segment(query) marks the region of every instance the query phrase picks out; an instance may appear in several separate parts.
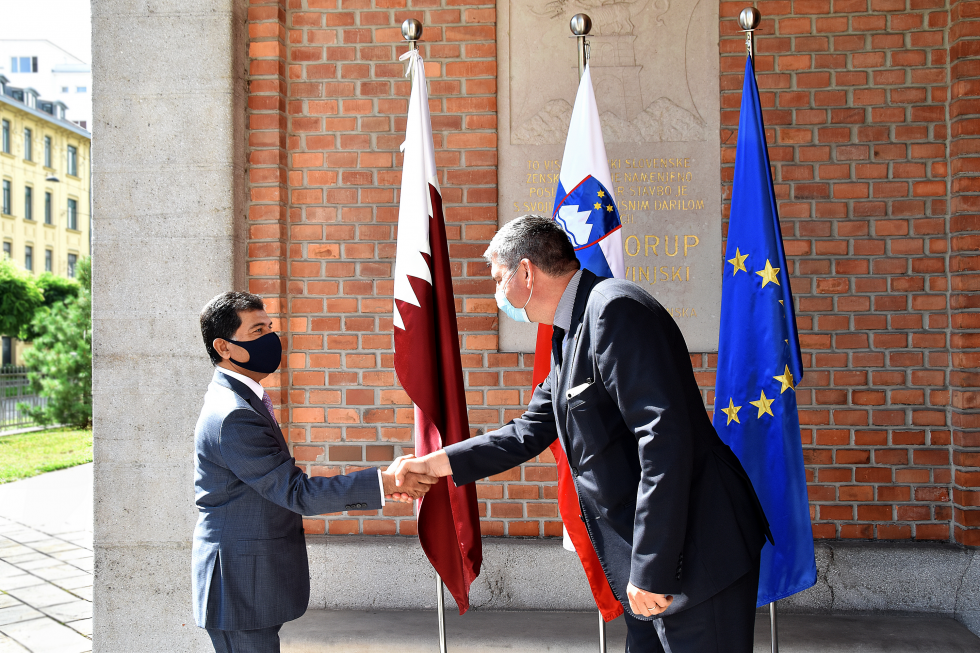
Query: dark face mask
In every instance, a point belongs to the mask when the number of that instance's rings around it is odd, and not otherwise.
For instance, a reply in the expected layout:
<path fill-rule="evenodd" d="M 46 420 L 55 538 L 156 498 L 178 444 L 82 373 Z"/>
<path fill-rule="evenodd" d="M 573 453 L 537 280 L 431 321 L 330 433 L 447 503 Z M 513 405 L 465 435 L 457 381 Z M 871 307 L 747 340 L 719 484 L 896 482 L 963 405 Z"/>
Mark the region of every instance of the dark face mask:
<path fill-rule="evenodd" d="M 273 331 L 259 338 L 249 341 L 243 341 L 227 340 L 230 342 L 246 350 L 251 358 L 246 362 L 241 362 L 231 358 L 232 362 L 244 369 L 258 373 L 269 374 L 276 371 L 281 363 L 282 345 L 278 335 Z"/>

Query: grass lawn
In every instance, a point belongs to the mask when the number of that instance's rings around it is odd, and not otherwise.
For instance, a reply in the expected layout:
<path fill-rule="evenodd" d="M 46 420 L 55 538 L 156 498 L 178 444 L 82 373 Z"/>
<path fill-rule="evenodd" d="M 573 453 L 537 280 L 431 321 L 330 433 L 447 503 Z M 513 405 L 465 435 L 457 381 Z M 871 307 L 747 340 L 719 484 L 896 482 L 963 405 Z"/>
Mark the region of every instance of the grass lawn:
<path fill-rule="evenodd" d="M 93 439 L 91 430 L 75 430 L 68 428 L 58 428 L 42 431 L 0 437 L 0 484 L 34 476 L 47 472 L 92 462 L 93 458 Z"/>

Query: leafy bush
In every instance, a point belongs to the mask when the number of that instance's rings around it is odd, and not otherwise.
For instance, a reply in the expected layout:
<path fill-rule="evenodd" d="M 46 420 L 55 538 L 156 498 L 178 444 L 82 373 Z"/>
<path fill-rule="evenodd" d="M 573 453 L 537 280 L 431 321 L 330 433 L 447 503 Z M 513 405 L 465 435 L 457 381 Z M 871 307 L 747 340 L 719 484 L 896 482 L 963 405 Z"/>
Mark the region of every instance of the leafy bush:
<path fill-rule="evenodd" d="M 31 347 L 23 353 L 29 371 L 28 375 L 33 391 L 49 399 L 45 407 L 31 408 L 23 404 L 19 406 L 20 411 L 42 425 L 59 424 L 86 427 L 91 426 L 92 414 L 91 322 L 91 270 L 90 259 L 84 259 L 78 263 L 78 291 L 76 297 L 68 297 L 61 302 L 39 311 L 31 324 L 31 329 L 37 334 Z"/>
<path fill-rule="evenodd" d="M 15 338 L 23 338 L 37 310 L 43 303 L 44 298 L 33 277 L 25 271 L 20 269 L 9 259 L 0 258 L 0 335 Z"/>
<path fill-rule="evenodd" d="M 44 272 L 35 279 L 36 286 L 43 292 L 43 303 L 35 311 L 35 317 L 27 327 L 22 330 L 22 340 L 33 341 L 42 334 L 33 327 L 35 323 L 43 323 L 52 306 L 61 305 L 78 296 L 80 285 L 76 280 L 58 276 L 48 272 Z"/>

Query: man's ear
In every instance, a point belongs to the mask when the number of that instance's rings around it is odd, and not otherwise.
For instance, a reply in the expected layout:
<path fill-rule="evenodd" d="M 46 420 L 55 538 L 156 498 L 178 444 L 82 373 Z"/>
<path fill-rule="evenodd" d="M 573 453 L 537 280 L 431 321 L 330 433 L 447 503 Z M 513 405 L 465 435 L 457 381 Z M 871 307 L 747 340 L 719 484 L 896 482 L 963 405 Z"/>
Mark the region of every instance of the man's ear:
<path fill-rule="evenodd" d="M 212 345 L 215 350 L 224 360 L 229 360 L 231 355 L 228 343 L 225 339 L 219 338 L 213 339 Z"/>

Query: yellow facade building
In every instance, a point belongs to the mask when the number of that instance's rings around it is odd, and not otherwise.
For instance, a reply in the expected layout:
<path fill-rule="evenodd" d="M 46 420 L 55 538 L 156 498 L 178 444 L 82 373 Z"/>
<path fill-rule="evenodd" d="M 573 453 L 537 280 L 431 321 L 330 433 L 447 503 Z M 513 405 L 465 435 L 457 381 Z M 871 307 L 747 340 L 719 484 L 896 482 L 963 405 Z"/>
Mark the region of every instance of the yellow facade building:
<path fill-rule="evenodd" d="M 77 262 L 90 255 L 91 204 L 90 199 L 90 163 L 91 133 L 65 119 L 65 104 L 58 102 L 45 101 L 31 88 L 12 88 L 0 74 L 0 179 L 3 188 L 0 209 L 0 253 L 35 275 L 48 271 L 61 276 L 74 277 Z M 3 363 L 21 364 L 22 343 L 3 339 Z"/>

